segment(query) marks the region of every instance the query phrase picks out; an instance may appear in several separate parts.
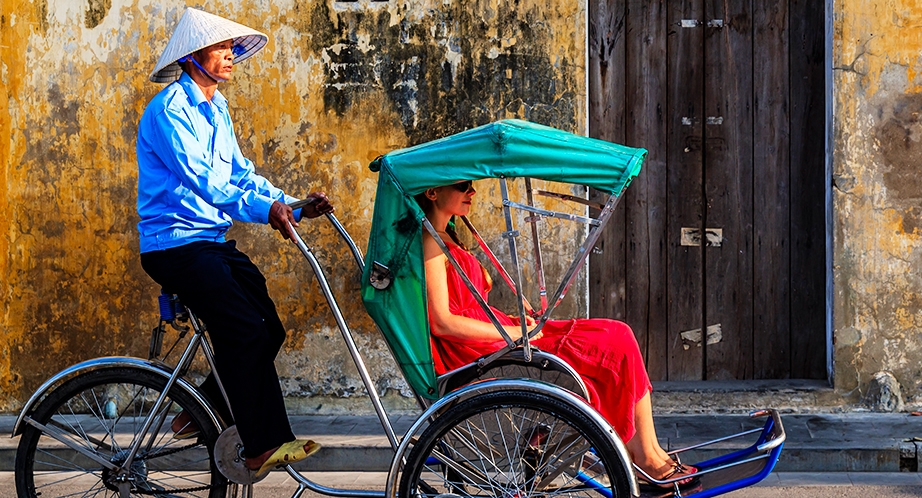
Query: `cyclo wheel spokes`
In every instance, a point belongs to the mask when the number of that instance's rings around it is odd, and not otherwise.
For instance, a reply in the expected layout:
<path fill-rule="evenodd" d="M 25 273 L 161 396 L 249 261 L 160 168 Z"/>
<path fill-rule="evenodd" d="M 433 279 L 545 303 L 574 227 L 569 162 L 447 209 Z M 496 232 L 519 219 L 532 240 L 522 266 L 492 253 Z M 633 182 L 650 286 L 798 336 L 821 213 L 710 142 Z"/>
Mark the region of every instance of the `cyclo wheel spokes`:
<path fill-rule="evenodd" d="M 119 485 L 128 482 L 131 496 L 224 497 L 227 483 L 214 466 L 211 454 L 218 431 L 202 407 L 178 389 L 173 389 L 157 413 L 150 413 L 165 384 L 165 378 L 144 371 L 121 367 L 104 369 L 83 374 L 54 389 L 33 412 L 32 418 L 55 433 L 54 438 L 30 425 L 24 429 L 16 458 L 16 484 L 19 498 L 34 498 L 40 496 L 119 496 Z M 177 438 L 171 426 L 174 417 L 183 410 L 190 416 L 190 423 L 177 432 L 186 432 L 188 437 Z M 138 453 L 129 465 L 124 465 L 130 449 L 138 438 L 143 438 Z M 153 416 L 153 423 L 147 434 L 138 434 L 148 416 Z M 197 427 L 199 431 L 189 432 L 191 427 Z M 113 465 L 101 465 L 100 459 Z M 82 451 L 72 448 L 74 442 Z M 71 445 L 64 444 L 61 439 L 67 440 Z"/>
<path fill-rule="evenodd" d="M 625 470 L 610 441 L 592 421 L 577 408 L 539 393 L 507 391 L 480 395 L 455 406 L 438 417 L 423 433 L 409 456 L 401 478 L 400 497 L 470 496 L 513 497 L 536 496 L 629 496 L 629 486 Z"/>

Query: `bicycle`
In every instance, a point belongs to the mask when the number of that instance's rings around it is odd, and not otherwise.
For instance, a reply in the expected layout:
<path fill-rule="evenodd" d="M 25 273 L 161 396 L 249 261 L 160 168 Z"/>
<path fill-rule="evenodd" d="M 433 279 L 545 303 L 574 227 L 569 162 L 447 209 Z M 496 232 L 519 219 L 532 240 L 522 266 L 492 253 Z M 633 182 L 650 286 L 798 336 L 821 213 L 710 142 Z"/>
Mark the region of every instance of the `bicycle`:
<path fill-rule="evenodd" d="M 623 147 L 512 119 L 498 122 L 426 144 L 386 154 L 371 164 L 380 174 L 367 260 L 333 214 L 325 215 L 350 250 L 362 275 L 362 296 L 424 412 L 403 437 L 397 437 L 314 251 L 295 230 L 293 241 L 310 264 L 359 373 L 394 453 L 384 492 L 335 489 L 311 481 L 290 466 L 284 468 L 298 485 L 294 498 L 308 490 L 331 496 L 364 498 L 486 496 L 640 496 L 634 467 L 624 446 L 608 422 L 585 402 L 588 395 L 579 375 L 561 359 L 530 347 L 528 334 L 514 342 L 499 328 L 508 345 L 472 364 L 437 377 L 432 368 L 422 278 L 419 237 L 424 228 L 441 241 L 410 195 L 445 179 L 424 168 L 434 156 L 450 163 L 453 179 L 495 178 L 500 184 L 513 278 L 466 217 L 463 221 L 518 300 L 521 322 L 529 312 L 541 327 L 562 300 L 611 215 L 623 189 L 639 171 L 645 150 Z M 186 377 L 199 350 L 213 373 L 217 371 L 204 324 L 171 293 L 160 296 L 161 323 L 153 330 L 149 358 L 113 357 L 93 359 L 68 368 L 46 381 L 26 403 L 15 423 L 14 436 L 21 435 L 16 461 L 15 481 L 19 497 L 60 496 L 193 496 L 215 498 L 253 495 L 256 479 L 243 465 L 243 448 L 230 414 L 227 421 Z M 757 433 L 759 439 L 747 448 L 698 464 L 701 485 L 684 496 L 676 480 L 649 481 L 672 487 L 673 496 L 709 497 L 758 482 L 772 470 L 786 438 L 778 413 L 767 409 L 753 414 L 768 417 L 765 426 L 704 444 Z M 590 232 L 551 298 L 547 300 L 537 226 L 543 216 L 590 224 Z M 611 194 L 596 218 L 537 208 L 532 193 L 586 206 L 589 201 L 570 195 L 532 189 L 531 178 L 590 185 Z M 533 309 L 524 297 L 511 208 L 530 213 L 541 304 Z M 162 358 L 168 358 L 191 329 L 191 336 L 173 368 L 160 359 L 167 323 L 180 335 Z M 525 178 L 526 203 L 511 201 L 507 178 Z M 172 427 L 176 415 L 184 411 L 198 430 L 194 432 Z M 561 166 L 564 153 L 580 158 L 580 164 Z M 704 445 L 669 452 L 676 455 Z"/>

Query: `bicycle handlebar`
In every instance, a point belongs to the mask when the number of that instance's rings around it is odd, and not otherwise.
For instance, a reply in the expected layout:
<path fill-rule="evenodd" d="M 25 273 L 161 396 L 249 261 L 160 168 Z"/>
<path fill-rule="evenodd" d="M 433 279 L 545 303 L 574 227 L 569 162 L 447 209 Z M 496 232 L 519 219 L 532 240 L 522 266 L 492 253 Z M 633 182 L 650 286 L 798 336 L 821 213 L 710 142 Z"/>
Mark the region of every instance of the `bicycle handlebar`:
<path fill-rule="evenodd" d="M 315 197 L 310 197 L 288 204 L 291 209 L 293 210 L 311 205 L 319 201 L 319 198 Z"/>

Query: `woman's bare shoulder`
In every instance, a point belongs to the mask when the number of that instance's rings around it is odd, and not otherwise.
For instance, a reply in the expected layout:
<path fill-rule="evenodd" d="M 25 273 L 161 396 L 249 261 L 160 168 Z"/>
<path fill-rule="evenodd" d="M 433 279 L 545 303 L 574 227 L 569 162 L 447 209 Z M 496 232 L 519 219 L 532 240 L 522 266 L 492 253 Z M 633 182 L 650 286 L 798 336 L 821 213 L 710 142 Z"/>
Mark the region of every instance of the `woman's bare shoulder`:
<path fill-rule="evenodd" d="M 428 261 L 433 258 L 445 258 L 445 257 L 439 245 L 429 233 L 423 232 L 422 240 L 423 244 L 424 259 Z"/>

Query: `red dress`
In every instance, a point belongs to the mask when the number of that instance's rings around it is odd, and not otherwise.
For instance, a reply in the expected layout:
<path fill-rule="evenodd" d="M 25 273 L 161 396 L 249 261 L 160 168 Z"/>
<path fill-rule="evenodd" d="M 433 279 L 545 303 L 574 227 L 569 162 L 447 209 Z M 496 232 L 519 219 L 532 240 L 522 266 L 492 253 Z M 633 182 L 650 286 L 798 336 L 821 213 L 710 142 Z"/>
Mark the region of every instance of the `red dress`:
<path fill-rule="evenodd" d="M 542 330 L 544 336 L 531 342 L 535 347 L 560 357 L 574 368 L 582 377 L 590 396 L 589 404 L 605 417 L 625 442 L 634 436 L 634 405 L 652 388 L 633 332 L 626 323 L 608 319 L 574 319 L 570 320 L 549 320 Z M 436 371 L 439 375 L 473 362 L 479 357 L 494 352 L 506 344 L 503 340 L 492 342 L 474 342 L 432 334 L 432 348 Z M 448 263 L 447 274 L 450 312 L 454 314 L 489 322 L 489 318 L 477 302 L 453 267 Z M 450 251 L 486 301 L 490 286 L 477 259 L 463 248 L 450 244 Z M 494 308 L 494 313 L 503 325 L 516 324 L 504 313 Z"/>

